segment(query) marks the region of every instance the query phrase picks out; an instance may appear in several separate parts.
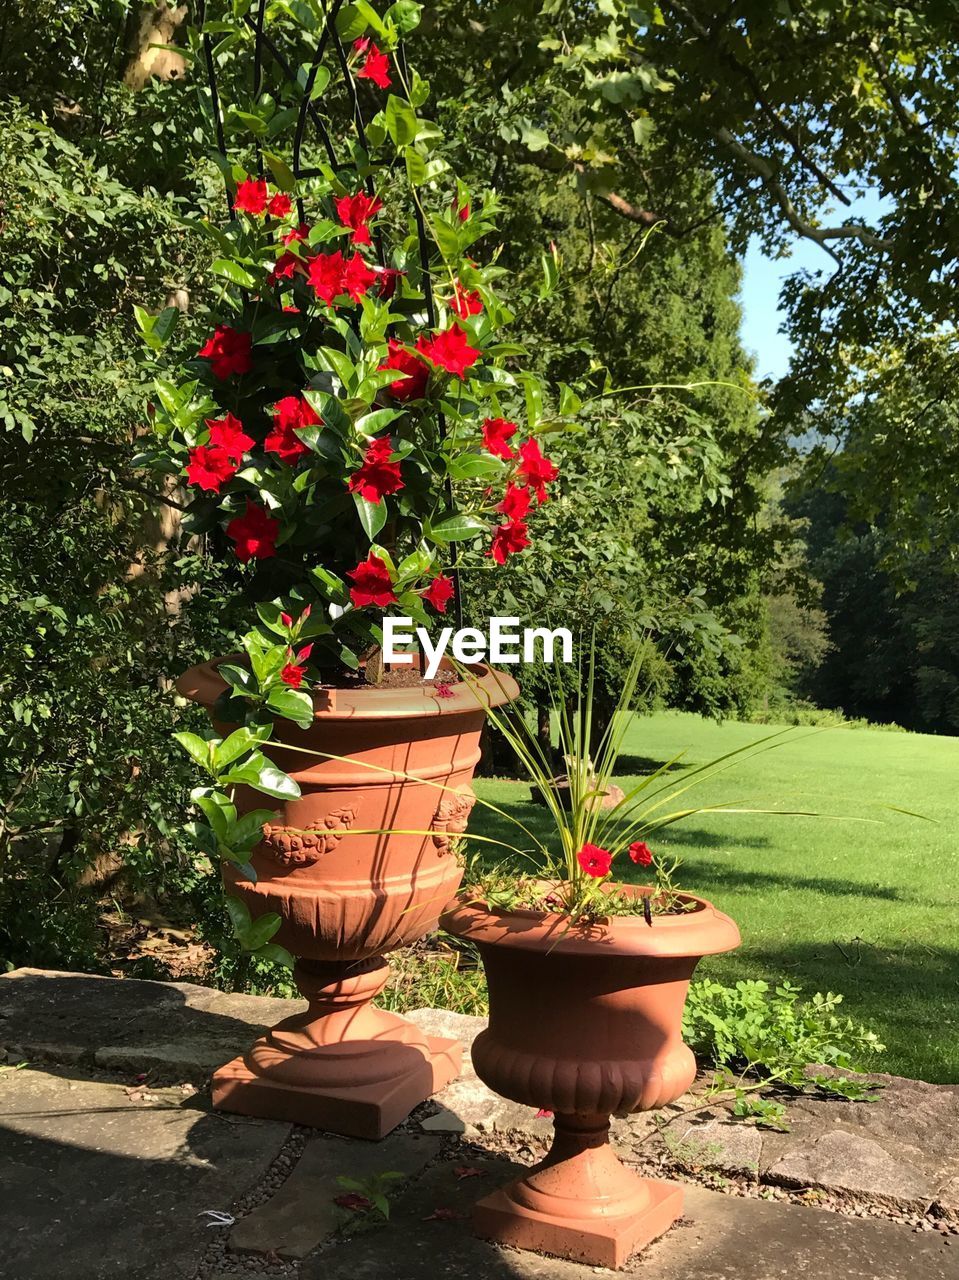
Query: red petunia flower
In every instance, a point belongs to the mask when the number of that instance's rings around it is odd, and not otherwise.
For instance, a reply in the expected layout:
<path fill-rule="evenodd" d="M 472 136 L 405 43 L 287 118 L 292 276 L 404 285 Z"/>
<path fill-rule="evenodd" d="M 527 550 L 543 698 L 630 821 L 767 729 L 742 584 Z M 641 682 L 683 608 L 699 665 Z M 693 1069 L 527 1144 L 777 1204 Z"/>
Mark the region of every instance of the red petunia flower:
<path fill-rule="evenodd" d="M 302 683 L 306 670 L 305 666 L 287 663 L 283 668 L 279 676 L 283 682 L 293 688 L 299 688 Z"/>
<path fill-rule="evenodd" d="M 360 53 L 366 52 L 366 57 L 362 68 L 355 72 L 355 77 L 359 79 L 368 79 L 382 89 L 389 88 L 392 82 L 389 73 L 389 59 L 387 55 L 381 52 L 375 44 L 371 42 L 364 43 L 362 38 L 354 42 L 354 49 Z"/>
<path fill-rule="evenodd" d="M 443 368 L 462 380 L 466 369 L 474 365 L 480 355 L 480 351 L 470 346 L 465 332 L 458 324 L 454 324 L 447 330 L 428 338 L 422 335 L 417 339 L 416 350 L 436 365 Z"/>
<path fill-rule="evenodd" d="M 506 459 L 514 458 L 514 453 L 507 441 L 517 432 L 517 424 L 502 418 L 488 418 L 483 421 L 482 430 L 483 442 L 487 450 L 495 456 Z"/>
<path fill-rule="evenodd" d="M 334 201 L 337 216 L 342 224 L 352 230 L 352 241 L 354 245 L 371 244 L 371 236 L 368 223 L 382 208 L 382 201 L 376 196 L 372 197 L 362 190 L 353 195 L 338 198 Z"/>
<path fill-rule="evenodd" d="M 433 579 L 423 594 L 423 599 L 440 613 L 445 613 L 447 604 L 454 594 L 454 584 L 452 579 L 441 574 Z"/>
<path fill-rule="evenodd" d="M 508 557 L 521 551 L 530 545 L 527 525 L 523 521 L 511 520 L 495 528 L 491 546 L 487 554 L 491 556 L 497 564 L 504 565 Z"/>
<path fill-rule="evenodd" d="M 637 841 L 630 844 L 628 851 L 629 857 L 633 863 L 644 866 L 649 866 L 653 860 L 653 853 L 647 844 L 641 841 Z"/>
<path fill-rule="evenodd" d="M 297 227 L 292 229 L 282 237 L 282 244 L 287 245 L 296 242 L 301 242 L 306 240 L 309 234 L 310 228 L 306 223 L 301 223 Z"/>
<path fill-rule="evenodd" d="M 231 460 L 239 463 L 244 453 L 253 448 L 256 440 L 244 432 L 242 422 L 229 411 L 223 419 L 206 419 L 206 424 L 209 429 L 209 444 L 223 449 Z"/>
<path fill-rule="evenodd" d="M 479 314 L 483 309 L 482 297 L 478 291 L 468 291 L 458 280 L 454 286 L 454 296 L 450 303 L 451 309 L 462 321 L 473 315 Z"/>
<path fill-rule="evenodd" d="M 256 216 L 262 216 L 267 208 L 268 194 L 268 188 L 265 180 L 258 178 L 254 179 L 249 177 L 238 183 L 233 203 L 234 210 Z"/>
<path fill-rule="evenodd" d="M 589 876 L 593 878 L 602 878 L 609 874 L 612 860 L 612 856 L 609 851 L 593 844 L 585 843 L 577 854 L 577 860 L 582 870 Z"/>
<path fill-rule="evenodd" d="M 396 602 L 389 570 L 385 562 L 372 552 L 366 561 L 359 562 L 355 570 L 346 573 L 356 585 L 350 589 L 351 600 L 358 609 L 368 605 L 384 607 Z"/>
<path fill-rule="evenodd" d="M 252 559 L 272 558 L 275 554 L 275 544 L 280 528 L 279 521 L 269 515 L 265 509 L 248 500 L 244 514 L 231 520 L 226 527 L 226 535 L 234 541 L 237 558 L 244 563 Z"/>
<path fill-rule="evenodd" d="M 285 463 L 292 465 L 302 455 L 309 452 L 308 446 L 294 434 L 297 429 L 319 424 L 321 420 L 306 399 L 300 396 L 291 395 L 283 398 L 274 405 L 273 414 L 273 428 L 264 441 L 264 449 L 279 456 Z"/>
<path fill-rule="evenodd" d="M 360 468 L 350 476 L 348 484 L 350 492 L 358 492 L 362 498 L 372 503 L 379 503 L 382 497 L 395 492 L 404 487 L 399 462 L 391 462 L 392 443 L 389 437 L 382 437 L 372 441 L 366 452 L 364 461 Z"/>
<path fill-rule="evenodd" d="M 212 371 L 216 378 L 225 379 L 234 374 L 245 374 L 252 368 L 252 335 L 248 332 L 237 331 L 227 325 L 217 325 L 214 334 L 198 352 L 198 357 L 210 359 Z"/>
<path fill-rule="evenodd" d="M 424 398 L 426 391 L 430 372 L 428 367 L 420 358 L 401 343 L 392 339 L 388 339 L 388 358 L 377 368 L 381 370 L 394 369 L 401 375 L 388 384 L 391 395 L 395 400 L 400 401 Z"/>
<path fill-rule="evenodd" d="M 519 474 L 536 494 L 538 503 L 541 504 L 547 500 L 545 485 L 558 477 L 558 467 L 542 455 L 538 442 L 531 437 L 519 449 L 521 460 L 518 470 Z"/>
<path fill-rule="evenodd" d="M 507 486 L 502 502 L 495 509 L 512 521 L 524 521 L 528 514 L 531 500 L 530 489 L 510 483 Z"/>
<path fill-rule="evenodd" d="M 200 445 L 189 451 L 186 473 L 190 484 L 206 491 L 219 493 L 222 485 L 235 475 L 238 464 L 224 448 Z"/>
<path fill-rule="evenodd" d="M 281 192 L 276 192 L 269 201 L 266 207 L 266 212 L 271 216 L 278 218 L 284 218 L 291 212 L 292 206 L 292 202 L 291 198 L 288 194 Z"/>

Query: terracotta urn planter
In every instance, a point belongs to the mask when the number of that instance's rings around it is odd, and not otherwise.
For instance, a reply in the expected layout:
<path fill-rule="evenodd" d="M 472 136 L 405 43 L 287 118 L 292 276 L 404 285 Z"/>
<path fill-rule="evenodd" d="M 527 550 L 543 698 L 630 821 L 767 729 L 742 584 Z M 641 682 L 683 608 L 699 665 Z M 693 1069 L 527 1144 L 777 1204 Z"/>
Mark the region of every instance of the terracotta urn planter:
<path fill-rule="evenodd" d="M 683 1213 L 682 1187 L 641 1177 L 621 1164 L 608 1142 L 610 1116 L 661 1107 L 679 1097 L 693 1081 L 697 1067 L 692 1052 L 681 1040 L 681 1022 L 689 981 L 701 956 L 735 949 L 741 938 L 734 922 L 703 899 L 685 897 L 695 907 L 686 914 L 656 915 L 649 926 L 642 916 L 612 916 L 599 924 L 571 927 L 564 916 L 531 911 L 506 912 L 473 903 L 457 906 L 443 915 L 442 926 L 478 946 L 489 982 L 490 1023 L 473 1044 L 472 1057 L 478 1076 L 496 1092 L 515 1101 L 554 1112 L 554 1140 L 548 1156 L 525 1175 L 479 1202 L 473 1224 L 479 1235 L 520 1248 L 532 1249 L 605 1267 L 620 1268 L 631 1253 L 664 1232 Z M 630 886 L 626 891 L 639 898 L 650 890 Z"/>
<path fill-rule="evenodd" d="M 513 698 L 519 690 L 509 676 L 479 667 L 476 685 L 452 684 L 443 698 L 429 685 L 318 691 L 314 722 L 306 731 L 280 720 L 275 738 L 293 747 L 350 758 L 336 761 L 267 743 L 265 753 L 300 785 L 301 797 L 284 804 L 251 857 L 257 883 L 243 879 L 232 864 L 225 871 L 231 891 L 245 901 L 253 917 L 277 911 L 283 923 L 274 940 L 298 958 L 293 977 L 310 1007 L 266 1032 L 244 1055 L 218 1069 L 213 1078 L 213 1104 L 220 1109 L 301 1123 L 352 1136 L 378 1138 L 393 1129 L 420 1102 L 459 1074 L 461 1050 L 456 1041 L 427 1036 L 403 1018 L 372 1006 L 390 971 L 384 953 L 415 942 L 436 925 L 439 914 L 459 886 L 462 870 L 454 852 L 456 837 L 463 832 L 475 798 L 469 785 L 478 759 L 485 709 Z M 191 668 L 177 682 L 178 691 L 204 706 L 215 721 L 214 704 L 226 687 L 214 661 Z M 239 813 L 263 806 L 263 797 L 240 788 L 236 798 Z"/>

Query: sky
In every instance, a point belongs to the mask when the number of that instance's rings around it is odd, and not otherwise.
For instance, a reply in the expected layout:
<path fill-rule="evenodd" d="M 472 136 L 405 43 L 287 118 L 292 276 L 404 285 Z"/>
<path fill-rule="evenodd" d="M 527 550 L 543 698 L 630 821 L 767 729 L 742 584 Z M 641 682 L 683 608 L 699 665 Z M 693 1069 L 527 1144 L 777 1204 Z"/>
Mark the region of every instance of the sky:
<path fill-rule="evenodd" d="M 796 237 L 791 256 L 772 261 L 763 254 L 756 239 L 751 241 L 743 262 L 743 278 L 741 296 L 743 315 L 741 333 L 744 347 L 756 357 L 755 376 L 759 379 L 765 377 L 780 378 L 787 370 L 793 346 L 780 330 L 783 314 L 778 304 L 782 281 L 789 275 L 803 268 L 815 271 L 835 269 L 835 261 L 814 242 Z M 866 192 L 855 200 L 850 208 L 831 214 L 832 218 L 856 216 L 873 226 L 875 218 L 890 208 L 875 192 Z M 831 216 L 825 214 L 824 223 Z"/>

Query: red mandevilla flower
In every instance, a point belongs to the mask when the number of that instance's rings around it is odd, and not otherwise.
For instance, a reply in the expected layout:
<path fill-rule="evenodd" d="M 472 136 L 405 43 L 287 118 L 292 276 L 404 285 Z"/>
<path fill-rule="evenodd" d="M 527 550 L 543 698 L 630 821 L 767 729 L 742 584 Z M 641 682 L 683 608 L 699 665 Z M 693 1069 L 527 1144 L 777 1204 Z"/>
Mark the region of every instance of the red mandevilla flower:
<path fill-rule="evenodd" d="M 223 449 L 231 460 L 237 463 L 242 459 L 243 454 L 252 449 L 255 443 L 253 438 L 244 432 L 242 422 L 229 411 L 223 419 L 206 419 L 206 425 L 209 429 L 209 444 Z"/>
<path fill-rule="evenodd" d="M 289 245 L 295 242 L 301 242 L 306 240 L 309 234 L 310 228 L 306 223 L 301 223 L 297 227 L 292 229 L 281 238 L 284 245 Z"/>
<path fill-rule="evenodd" d="M 350 589 L 350 594 L 353 604 L 358 608 L 370 605 L 384 607 L 397 601 L 393 591 L 392 582 L 388 566 L 381 558 L 371 552 L 367 560 L 359 563 L 354 571 L 348 571 L 347 576 L 354 580 L 355 586 Z"/>
<path fill-rule="evenodd" d="M 393 298 L 399 279 L 407 273 L 399 269 L 374 265 L 372 269 L 377 279 L 377 292 L 382 299 L 387 300 Z"/>
<path fill-rule="evenodd" d="M 264 441 L 264 449 L 279 456 L 285 463 L 292 465 L 299 457 L 309 452 L 308 446 L 296 436 L 295 431 L 312 425 L 319 425 L 321 420 L 306 399 L 300 396 L 291 395 L 283 398 L 274 405 L 273 416 L 274 427 Z"/>
<path fill-rule="evenodd" d="M 478 291 L 468 291 L 458 280 L 454 287 L 454 296 L 450 303 L 451 308 L 458 317 L 463 320 L 480 313 L 483 309 L 482 297 Z"/>
<path fill-rule="evenodd" d="M 454 594 L 454 583 L 451 579 L 442 574 L 432 579 L 422 598 L 440 613 L 445 613 L 447 604 Z"/>
<path fill-rule="evenodd" d="M 201 446 L 190 449 L 186 471 L 189 483 L 209 492 L 219 493 L 221 486 L 235 475 L 238 464 L 225 449 L 215 446 Z"/>
<path fill-rule="evenodd" d="M 267 205 L 266 211 L 269 215 L 279 219 L 286 217 L 291 212 L 292 206 L 292 202 L 291 197 L 287 194 L 282 192 L 278 192 L 272 196 Z"/>
<path fill-rule="evenodd" d="M 576 855 L 580 867 L 585 874 L 593 878 L 602 878 L 609 874 L 612 860 L 612 855 L 608 850 L 590 843 L 585 843 Z"/>
<path fill-rule="evenodd" d="M 383 496 L 396 492 L 404 487 L 399 462 L 391 462 L 392 443 L 389 437 L 382 437 L 372 441 L 366 452 L 362 466 L 349 477 L 348 487 L 351 492 L 358 492 L 362 498 L 372 503 L 379 503 Z"/>
<path fill-rule="evenodd" d="M 446 370 L 462 380 L 466 370 L 473 365 L 481 354 L 479 350 L 470 346 L 465 332 L 457 323 L 448 329 L 428 338 L 422 335 L 417 339 L 416 350 L 436 365 Z"/>
<path fill-rule="evenodd" d="M 487 554 L 491 556 L 497 564 L 504 565 L 508 557 L 521 551 L 530 545 L 526 523 L 516 520 L 511 520 L 506 523 L 499 525 L 494 531 L 492 543 Z"/>
<path fill-rule="evenodd" d="M 395 369 L 399 376 L 388 384 L 390 393 L 395 400 L 400 401 L 424 398 L 429 377 L 429 368 L 420 358 L 395 339 L 388 339 L 388 357 L 378 368 L 382 370 Z"/>
<path fill-rule="evenodd" d="M 252 559 L 272 558 L 275 554 L 275 544 L 280 528 L 279 521 L 268 514 L 265 509 L 247 499 L 245 513 L 241 516 L 235 517 L 226 527 L 226 534 L 235 544 L 236 555 L 241 562 L 245 563 Z"/>
<path fill-rule="evenodd" d="M 291 663 L 287 663 L 283 668 L 280 674 L 281 681 L 293 688 L 299 688 L 302 683 L 306 670 L 305 666 L 302 666 Z"/>
<path fill-rule="evenodd" d="M 346 261 L 343 276 L 343 282 L 344 290 L 354 302 L 359 302 L 369 289 L 376 281 L 377 277 L 375 273 L 358 253 L 354 253 L 351 258 Z"/>
<path fill-rule="evenodd" d="M 506 459 L 514 458 L 514 453 L 507 441 L 517 432 L 517 424 L 502 418 L 486 418 L 482 425 L 482 433 L 484 445 L 489 452 L 496 456 Z"/>
<path fill-rule="evenodd" d="M 547 458 L 542 455 L 538 442 L 531 437 L 519 449 L 521 461 L 517 471 L 535 493 L 539 504 L 547 501 L 546 484 L 556 479 L 558 475 L 558 468 Z"/>
<path fill-rule="evenodd" d="M 210 359 L 213 375 L 222 381 L 234 374 L 245 374 L 252 368 L 252 335 L 247 332 L 238 331 L 226 325 L 217 325 L 214 334 L 198 352 L 199 357 Z"/>
<path fill-rule="evenodd" d="M 265 180 L 248 177 L 242 181 L 238 183 L 233 204 L 235 210 L 255 216 L 262 216 L 267 208 L 268 194 L 268 188 Z"/>
<path fill-rule="evenodd" d="M 649 866 L 653 861 L 653 854 L 647 843 L 640 841 L 630 843 L 628 850 L 629 857 L 634 864 L 645 866 Z"/>
<path fill-rule="evenodd" d="M 303 260 L 295 253 L 288 251 L 278 257 L 269 275 L 270 282 L 274 282 L 280 279 L 292 279 L 298 270 L 302 270 L 304 266 Z"/>
<path fill-rule="evenodd" d="M 363 191 L 359 191 L 355 195 L 340 197 L 334 201 L 337 216 L 342 224 L 352 230 L 352 241 L 354 245 L 367 245 L 371 243 L 371 236 L 368 223 L 382 208 L 382 201 L 376 196 L 371 197 Z"/>
<path fill-rule="evenodd" d="M 521 521 L 525 519 L 529 510 L 531 499 L 529 489 L 509 483 L 502 501 L 496 509 L 512 521 Z"/>
<path fill-rule="evenodd" d="M 359 53 L 366 52 L 366 58 L 362 67 L 354 73 L 357 79 L 366 79 L 383 89 L 389 88 L 392 82 L 389 73 L 389 59 L 387 55 L 381 52 L 375 44 L 366 39 L 361 38 L 354 42 L 354 49 Z"/>
<path fill-rule="evenodd" d="M 358 302 L 376 280 L 376 274 L 365 262 L 359 254 L 354 254 L 348 261 L 339 250 L 329 254 L 318 254 L 310 261 L 309 280 L 318 296 L 331 306 L 337 297 L 347 294 L 354 302 Z"/>

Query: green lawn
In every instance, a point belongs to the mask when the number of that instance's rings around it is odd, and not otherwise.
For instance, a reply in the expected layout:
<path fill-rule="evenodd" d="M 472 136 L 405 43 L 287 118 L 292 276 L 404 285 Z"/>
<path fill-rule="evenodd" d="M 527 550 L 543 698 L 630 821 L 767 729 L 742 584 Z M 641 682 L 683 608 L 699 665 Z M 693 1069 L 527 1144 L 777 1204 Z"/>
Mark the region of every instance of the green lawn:
<path fill-rule="evenodd" d="M 807 992 L 830 989 L 844 994 L 846 1012 L 877 1029 L 888 1048 L 881 1069 L 936 1082 L 959 1082 L 959 739 L 840 728 L 792 730 L 781 746 L 740 764 L 688 794 L 678 805 L 729 802 L 774 809 L 805 808 L 828 814 L 880 818 L 880 824 L 759 815 L 696 815 L 669 829 L 656 844 L 682 857 L 681 885 L 708 898 L 737 919 L 744 939 L 739 952 L 705 961 L 699 972 L 730 982 L 742 977 L 788 978 Z M 687 755 L 670 776 L 679 784 L 687 768 L 757 740 L 774 730 L 741 723 L 718 725 L 692 715 L 670 712 L 634 721 L 619 783 L 628 790 L 629 781 L 687 748 Z M 542 830 L 544 809 L 529 804 L 526 784 L 479 779 L 476 791 Z M 470 829 L 520 844 L 516 830 L 478 806 Z M 935 819 L 935 824 L 880 809 L 881 804 L 895 805 Z"/>

